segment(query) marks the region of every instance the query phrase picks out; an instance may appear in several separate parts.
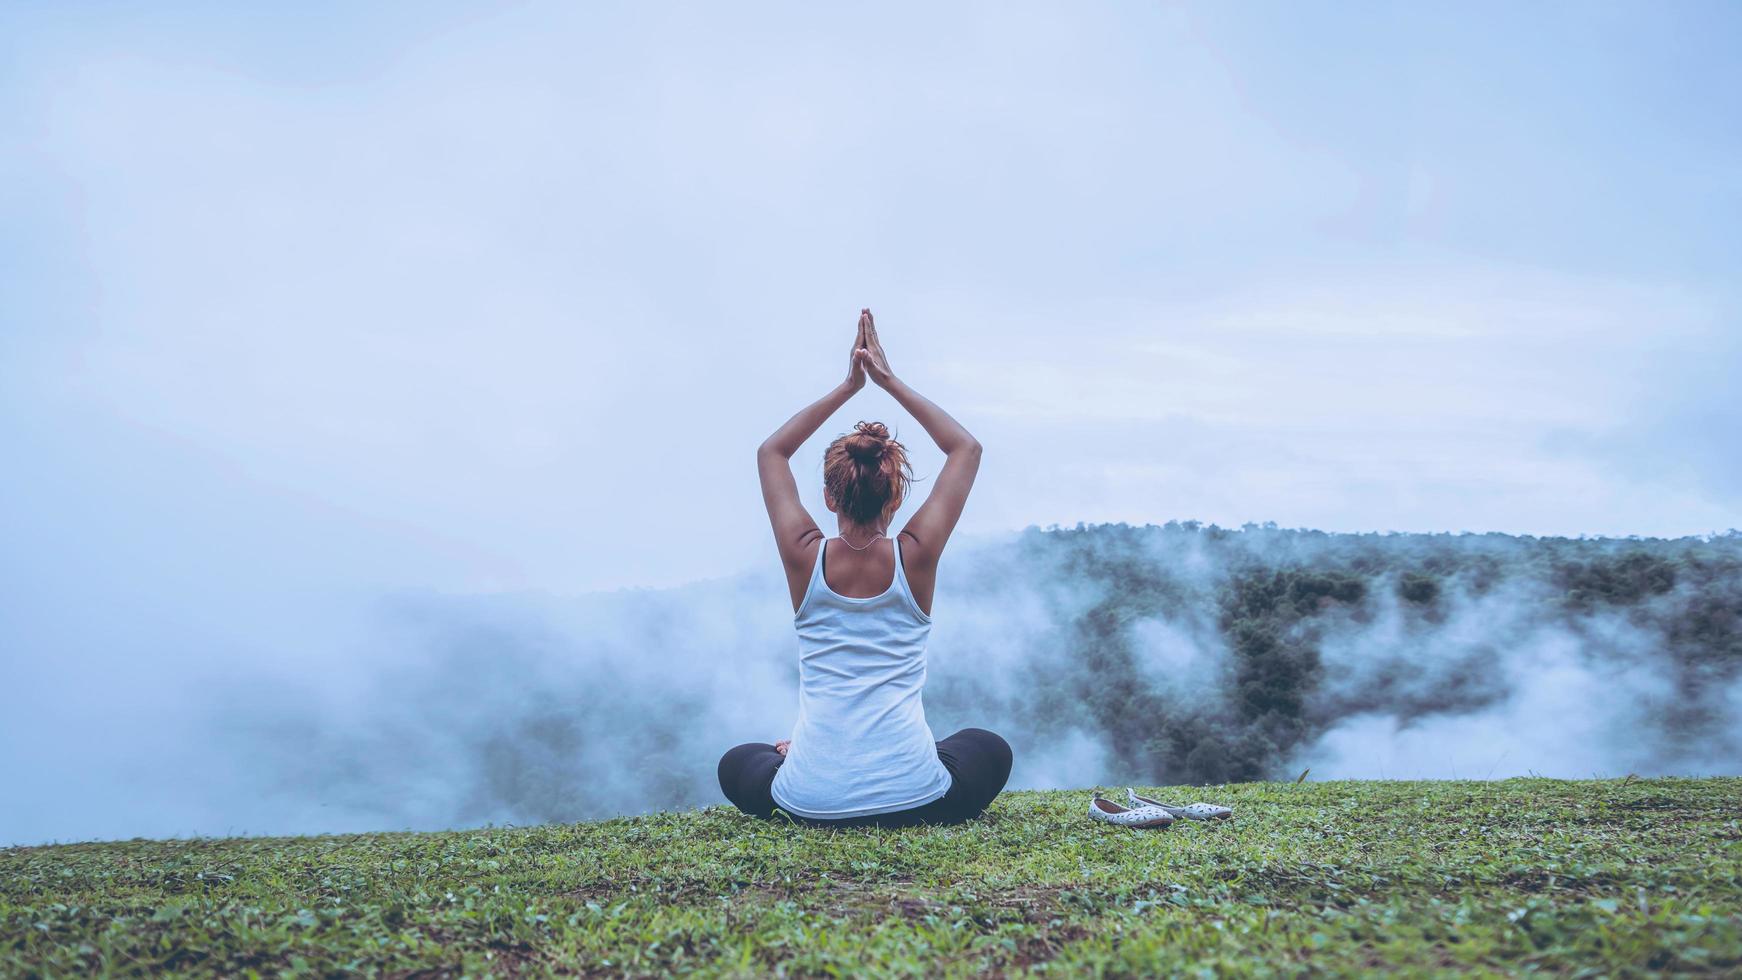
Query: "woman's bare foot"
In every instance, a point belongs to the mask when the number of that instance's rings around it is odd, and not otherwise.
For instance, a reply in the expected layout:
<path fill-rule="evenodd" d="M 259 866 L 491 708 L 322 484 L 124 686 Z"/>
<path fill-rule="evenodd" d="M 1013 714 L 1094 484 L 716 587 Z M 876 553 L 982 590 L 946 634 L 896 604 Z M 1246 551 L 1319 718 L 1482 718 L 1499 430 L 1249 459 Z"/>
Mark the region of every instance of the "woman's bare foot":
<path fill-rule="evenodd" d="M 783 756 L 787 755 L 789 747 L 791 743 L 790 739 L 785 740 L 780 740 L 774 743 L 774 747 L 777 752 Z"/>

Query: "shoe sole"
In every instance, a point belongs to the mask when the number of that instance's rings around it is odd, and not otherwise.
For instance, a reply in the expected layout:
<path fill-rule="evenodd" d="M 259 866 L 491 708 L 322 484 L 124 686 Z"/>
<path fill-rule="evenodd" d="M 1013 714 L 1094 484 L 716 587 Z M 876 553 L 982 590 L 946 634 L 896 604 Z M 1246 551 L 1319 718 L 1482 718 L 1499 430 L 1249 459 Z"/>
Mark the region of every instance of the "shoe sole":
<path fill-rule="evenodd" d="M 1130 829 L 1166 829 L 1174 824 L 1178 819 L 1168 820 L 1163 819 L 1142 823 L 1115 823 L 1111 821 L 1096 821 L 1117 827 L 1124 827 Z"/>
<path fill-rule="evenodd" d="M 1213 821 L 1228 821 L 1233 819 L 1234 814 L 1231 812 L 1224 814 L 1219 814 L 1208 817 L 1200 817 L 1187 814 L 1180 814 L 1176 815 L 1175 820 Z M 1152 802 L 1147 805 L 1159 805 Z"/>

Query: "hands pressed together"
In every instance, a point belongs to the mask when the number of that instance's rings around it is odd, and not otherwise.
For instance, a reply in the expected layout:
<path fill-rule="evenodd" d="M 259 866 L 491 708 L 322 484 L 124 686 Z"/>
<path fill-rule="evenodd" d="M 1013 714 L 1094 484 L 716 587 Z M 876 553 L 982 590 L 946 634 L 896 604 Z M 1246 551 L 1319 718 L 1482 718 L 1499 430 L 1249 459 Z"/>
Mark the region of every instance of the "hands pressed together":
<path fill-rule="evenodd" d="M 863 387 L 867 376 L 881 387 L 887 388 L 894 377 L 877 335 L 871 310 L 864 308 L 858 322 L 857 334 L 850 356 L 849 372 L 846 384 L 855 392 Z"/>

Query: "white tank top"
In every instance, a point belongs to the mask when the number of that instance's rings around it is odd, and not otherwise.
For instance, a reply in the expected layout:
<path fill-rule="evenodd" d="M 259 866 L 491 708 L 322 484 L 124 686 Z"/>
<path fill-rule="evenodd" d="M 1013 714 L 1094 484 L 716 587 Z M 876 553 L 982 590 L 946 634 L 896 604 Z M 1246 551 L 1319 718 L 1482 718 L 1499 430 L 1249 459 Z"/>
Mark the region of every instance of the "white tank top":
<path fill-rule="evenodd" d="M 770 786 L 773 800 L 790 814 L 817 819 L 838 819 L 903 810 L 939 799 L 950 789 L 952 778 L 937 757 L 935 739 L 925 719 L 921 695 L 927 672 L 925 654 L 932 619 L 920 610 L 905 577 L 898 540 L 894 546 L 895 570 L 890 587 L 879 596 L 864 598 L 843 597 L 828 586 L 823 574 L 826 540 L 820 544 L 807 589 L 794 618 L 799 641 L 800 665 L 799 712 L 786 758 Z"/>

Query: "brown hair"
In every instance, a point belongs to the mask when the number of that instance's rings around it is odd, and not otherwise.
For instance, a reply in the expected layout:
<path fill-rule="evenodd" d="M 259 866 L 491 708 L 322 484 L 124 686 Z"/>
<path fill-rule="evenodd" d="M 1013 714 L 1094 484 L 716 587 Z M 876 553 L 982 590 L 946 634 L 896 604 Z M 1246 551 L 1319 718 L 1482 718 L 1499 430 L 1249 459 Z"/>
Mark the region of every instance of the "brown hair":
<path fill-rule="evenodd" d="M 883 522 L 898 509 L 912 480 L 912 472 L 904 447 L 892 438 L 883 423 L 860 421 L 854 431 L 840 436 L 827 447 L 823 460 L 825 491 L 839 514 L 854 524 L 870 526 Z"/>

